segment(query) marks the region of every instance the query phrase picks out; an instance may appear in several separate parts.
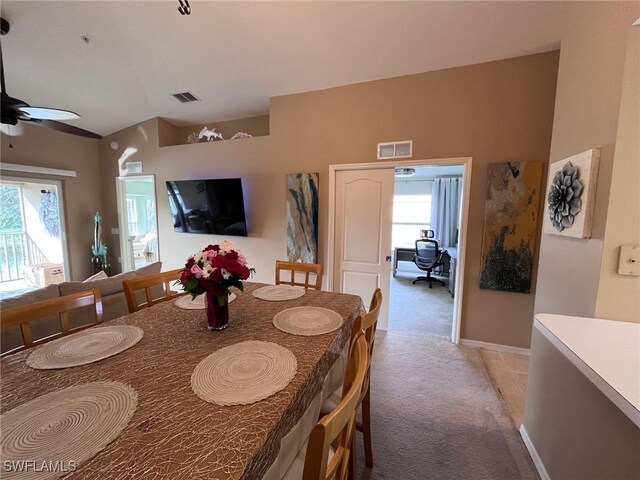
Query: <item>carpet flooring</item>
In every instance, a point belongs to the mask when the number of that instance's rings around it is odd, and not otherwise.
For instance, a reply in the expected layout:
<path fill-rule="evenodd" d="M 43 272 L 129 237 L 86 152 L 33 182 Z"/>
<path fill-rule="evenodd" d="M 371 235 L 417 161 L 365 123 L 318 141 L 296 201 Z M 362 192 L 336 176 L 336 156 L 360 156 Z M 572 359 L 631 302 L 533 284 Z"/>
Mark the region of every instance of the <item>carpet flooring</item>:
<path fill-rule="evenodd" d="M 414 285 L 412 283 L 416 277 L 426 274 L 412 265 L 404 263 L 398 270 L 395 277 L 391 277 L 390 286 L 389 311 L 389 330 L 393 331 L 409 333 L 413 335 L 418 334 L 429 334 L 449 338 L 451 337 L 453 313 L 453 299 L 448 291 L 448 287 L 433 282 L 433 287 L 429 290 L 427 282 L 419 282 Z M 444 277 L 442 278 L 448 286 L 448 278 Z"/>
<path fill-rule="evenodd" d="M 358 433 L 358 452 L 359 478 L 366 480 L 455 480 L 494 480 L 539 479 L 537 473 L 521 439 L 488 377 L 477 349 L 455 346 L 446 339 L 431 335 L 412 335 L 404 332 L 380 331 L 377 337 L 372 366 L 371 389 L 374 468 L 365 468 L 361 434 Z"/>

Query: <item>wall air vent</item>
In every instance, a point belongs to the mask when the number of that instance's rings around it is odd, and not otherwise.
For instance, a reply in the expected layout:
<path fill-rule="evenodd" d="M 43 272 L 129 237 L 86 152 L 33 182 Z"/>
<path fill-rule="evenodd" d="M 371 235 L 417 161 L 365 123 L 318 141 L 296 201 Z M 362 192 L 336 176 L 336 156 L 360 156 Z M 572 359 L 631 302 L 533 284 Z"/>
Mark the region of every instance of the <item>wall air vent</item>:
<path fill-rule="evenodd" d="M 406 141 L 392 142 L 382 143 L 378 143 L 377 150 L 377 160 L 383 160 L 397 158 L 411 158 L 412 154 L 412 140 L 408 140 Z"/>
<path fill-rule="evenodd" d="M 199 101 L 201 100 L 199 99 L 190 92 L 186 90 L 186 92 L 177 93 L 171 95 L 174 97 L 179 101 L 182 103 L 187 103 Z"/>

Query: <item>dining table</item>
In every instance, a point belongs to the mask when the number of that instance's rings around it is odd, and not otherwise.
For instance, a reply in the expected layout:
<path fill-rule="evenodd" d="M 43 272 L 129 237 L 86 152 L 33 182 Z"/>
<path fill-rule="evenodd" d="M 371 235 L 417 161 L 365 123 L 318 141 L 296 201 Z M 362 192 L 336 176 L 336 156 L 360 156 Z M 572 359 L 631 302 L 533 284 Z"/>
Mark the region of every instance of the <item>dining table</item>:
<path fill-rule="evenodd" d="M 322 389 L 323 381 L 348 342 L 353 322 L 362 309 L 361 297 L 355 295 L 309 290 L 302 297 L 286 301 L 266 301 L 253 297 L 252 292 L 265 284 L 245 281 L 244 292 L 233 289 L 238 296 L 229 306 L 229 326 L 221 332 L 208 332 L 204 310 L 182 309 L 175 305 L 175 300 L 166 301 L 110 321 L 106 325 L 132 325 L 142 329 L 145 335 L 136 345 L 118 354 L 91 364 L 55 370 L 35 370 L 26 365 L 29 349 L 1 358 L 0 412 L 4 413 L 46 393 L 89 382 L 112 381 L 125 383 L 137 391 L 137 407 L 129 423 L 116 439 L 65 477 L 75 479 L 261 479 L 278 456 L 281 440 L 300 420 L 310 403 Z M 250 340 L 273 342 L 291 351 L 297 360 L 297 373 L 285 388 L 266 399 L 247 405 L 222 406 L 202 400 L 193 392 L 190 381 L 195 367 L 206 357 L 222 348 Z M 302 306 L 323 307 L 337 312 L 343 319 L 342 325 L 332 332 L 314 336 L 291 335 L 274 327 L 272 320 L 276 314 L 288 308 Z"/>

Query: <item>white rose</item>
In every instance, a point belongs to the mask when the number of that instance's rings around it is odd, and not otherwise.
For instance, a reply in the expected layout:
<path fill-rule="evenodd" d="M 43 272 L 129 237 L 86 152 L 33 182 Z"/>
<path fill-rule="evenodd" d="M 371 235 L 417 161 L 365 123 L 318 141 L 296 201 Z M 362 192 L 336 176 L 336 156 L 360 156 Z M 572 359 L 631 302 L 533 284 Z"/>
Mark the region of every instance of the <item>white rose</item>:
<path fill-rule="evenodd" d="M 221 252 L 222 250 L 225 254 L 232 250 L 234 246 L 233 243 L 227 240 L 225 240 L 219 245 Z"/>

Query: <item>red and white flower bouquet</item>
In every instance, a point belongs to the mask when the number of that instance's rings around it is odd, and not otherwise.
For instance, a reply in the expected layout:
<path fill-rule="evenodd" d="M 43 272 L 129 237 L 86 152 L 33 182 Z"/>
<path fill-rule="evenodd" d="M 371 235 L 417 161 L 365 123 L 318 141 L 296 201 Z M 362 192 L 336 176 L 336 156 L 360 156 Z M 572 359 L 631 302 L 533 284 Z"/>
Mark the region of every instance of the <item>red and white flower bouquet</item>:
<path fill-rule="evenodd" d="M 222 318 L 223 328 L 216 328 L 212 323 L 211 315 L 228 315 L 228 297 L 230 293 L 230 287 L 235 287 L 243 291 L 243 280 L 247 280 L 255 270 L 247 266 L 247 260 L 241 252 L 235 248 L 232 242 L 226 240 L 217 245 L 209 245 L 201 251 L 197 252 L 188 259 L 178 281 L 182 286 L 183 290 L 191 294 L 193 298 L 205 293 L 207 313 L 210 329 L 220 330 L 226 327 L 226 320 Z"/>

